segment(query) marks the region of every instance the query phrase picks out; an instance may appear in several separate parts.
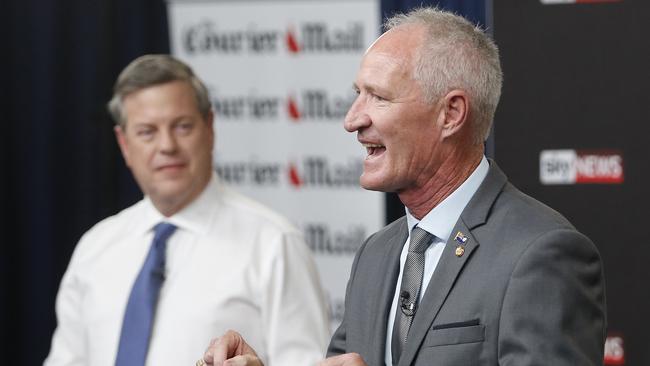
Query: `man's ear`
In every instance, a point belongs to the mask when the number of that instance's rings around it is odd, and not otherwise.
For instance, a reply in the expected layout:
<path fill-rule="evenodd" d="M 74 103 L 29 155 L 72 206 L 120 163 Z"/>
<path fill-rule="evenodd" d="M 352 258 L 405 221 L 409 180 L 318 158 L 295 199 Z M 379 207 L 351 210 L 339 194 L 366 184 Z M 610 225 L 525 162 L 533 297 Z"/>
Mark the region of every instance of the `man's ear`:
<path fill-rule="evenodd" d="M 129 153 L 128 144 L 125 130 L 119 125 L 114 126 L 114 130 L 117 142 L 120 149 L 123 157 L 125 161 L 126 165 L 130 167 Z"/>
<path fill-rule="evenodd" d="M 444 139 L 458 134 L 463 128 L 468 120 L 469 108 L 469 98 L 466 92 L 462 90 L 456 89 L 451 91 L 442 98 L 442 110 L 444 114 L 444 121 L 442 127 L 442 135 Z"/>
<path fill-rule="evenodd" d="M 214 135 L 215 137 L 214 128 L 214 123 L 215 115 L 212 109 L 211 109 L 205 119 L 205 123 L 208 125 L 211 138 L 213 146 L 214 146 Z"/>
<path fill-rule="evenodd" d="M 210 128 L 214 128 L 214 123 L 215 115 L 212 109 L 211 109 L 208 114 L 206 118 L 205 117 L 205 122 L 207 123 Z"/>

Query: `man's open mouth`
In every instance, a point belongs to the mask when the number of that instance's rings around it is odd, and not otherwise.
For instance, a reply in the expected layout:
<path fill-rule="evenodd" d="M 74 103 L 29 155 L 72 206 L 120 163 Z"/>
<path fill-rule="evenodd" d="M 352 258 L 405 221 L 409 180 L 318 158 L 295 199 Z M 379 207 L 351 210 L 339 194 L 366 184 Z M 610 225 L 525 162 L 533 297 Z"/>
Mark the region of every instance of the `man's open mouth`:
<path fill-rule="evenodd" d="M 364 143 L 363 146 L 365 147 L 367 151 L 368 157 L 373 157 L 381 155 L 386 149 L 384 145 L 367 143 Z"/>

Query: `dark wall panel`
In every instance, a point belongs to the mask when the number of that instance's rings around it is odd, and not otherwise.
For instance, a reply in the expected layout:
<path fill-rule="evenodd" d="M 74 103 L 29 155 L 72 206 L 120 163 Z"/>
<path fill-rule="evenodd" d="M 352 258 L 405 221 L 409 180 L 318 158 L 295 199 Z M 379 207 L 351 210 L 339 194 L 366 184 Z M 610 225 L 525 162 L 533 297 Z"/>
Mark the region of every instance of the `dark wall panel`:
<path fill-rule="evenodd" d="M 650 45 L 647 28 L 650 2 L 629 0 L 572 4 L 544 4 L 538 0 L 500 0 L 494 2 L 494 33 L 501 50 L 505 77 L 502 100 L 496 116 L 495 131 L 496 160 L 518 187 L 561 212 L 596 243 L 603 257 L 607 286 L 609 333 L 621 335 L 624 341 L 625 365 L 650 365 L 650 350 L 644 330 L 650 310 L 650 293 L 648 283 L 650 279 L 650 249 L 645 228 L 649 216 L 645 211 L 650 205 L 647 188 L 650 177 L 650 155 L 647 135 L 650 104 L 650 70 Z M 623 182 L 619 184 L 563 184 L 543 185 L 540 180 L 540 154 L 542 150 L 566 149 L 601 154 L 611 152 L 623 157 Z"/>

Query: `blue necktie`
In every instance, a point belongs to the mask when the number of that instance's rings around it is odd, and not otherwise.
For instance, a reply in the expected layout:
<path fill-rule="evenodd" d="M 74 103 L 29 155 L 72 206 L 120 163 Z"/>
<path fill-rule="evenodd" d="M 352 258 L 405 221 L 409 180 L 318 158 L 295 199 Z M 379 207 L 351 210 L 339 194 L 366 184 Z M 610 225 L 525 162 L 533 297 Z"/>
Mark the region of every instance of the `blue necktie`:
<path fill-rule="evenodd" d="M 165 252 L 167 239 L 175 232 L 177 226 L 167 223 L 158 223 L 154 229 L 155 235 L 149 251 L 144 263 L 132 288 L 124 316 L 115 366 L 143 366 L 146 359 L 154 316 L 156 306 L 161 286 L 164 280 L 165 260 Z"/>

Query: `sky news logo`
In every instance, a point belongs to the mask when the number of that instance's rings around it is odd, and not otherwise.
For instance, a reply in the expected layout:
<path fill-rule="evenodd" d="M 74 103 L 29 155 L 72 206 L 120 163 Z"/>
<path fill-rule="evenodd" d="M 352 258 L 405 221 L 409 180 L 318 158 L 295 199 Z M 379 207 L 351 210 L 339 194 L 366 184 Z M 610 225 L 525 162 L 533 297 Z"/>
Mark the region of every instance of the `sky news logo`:
<path fill-rule="evenodd" d="M 545 185 L 598 184 L 620 184 L 624 182 L 623 156 L 621 152 L 613 150 L 576 150 L 565 149 L 561 150 L 543 150 L 540 154 L 540 182 Z"/>
<path fill-rule="evenodd" d="M 285 30 L 269 29 L 258 29 L 257 24 L 249 24 L 246 29 L 226 30 L 220 29 L 214 21 L 206 20 L 198 23 L 186 26 L 181 33 L 182 48 L 190 55 L 203 54 L 239 54 L 243 53 L 260 54 L 273 54 L 282 51 L 295 55 L 305 53 L 334 53 L 361 52 L 365 50 L 364 33 L 364 25 L 360 22 L 351 22 L 342 26 L 333 26 L 324 21 L 306 22 L 302 23 L 297 26 L 289 25 Z"/>
<path fill-rule="evenodd" d="M 605 345 L 604 360 L 604 365 L 609 366 L 616 366 L 625 365 L 625 357 L 623 337 L 620 335 L 613 334 L 609 334 L 606 339 Z"/>

